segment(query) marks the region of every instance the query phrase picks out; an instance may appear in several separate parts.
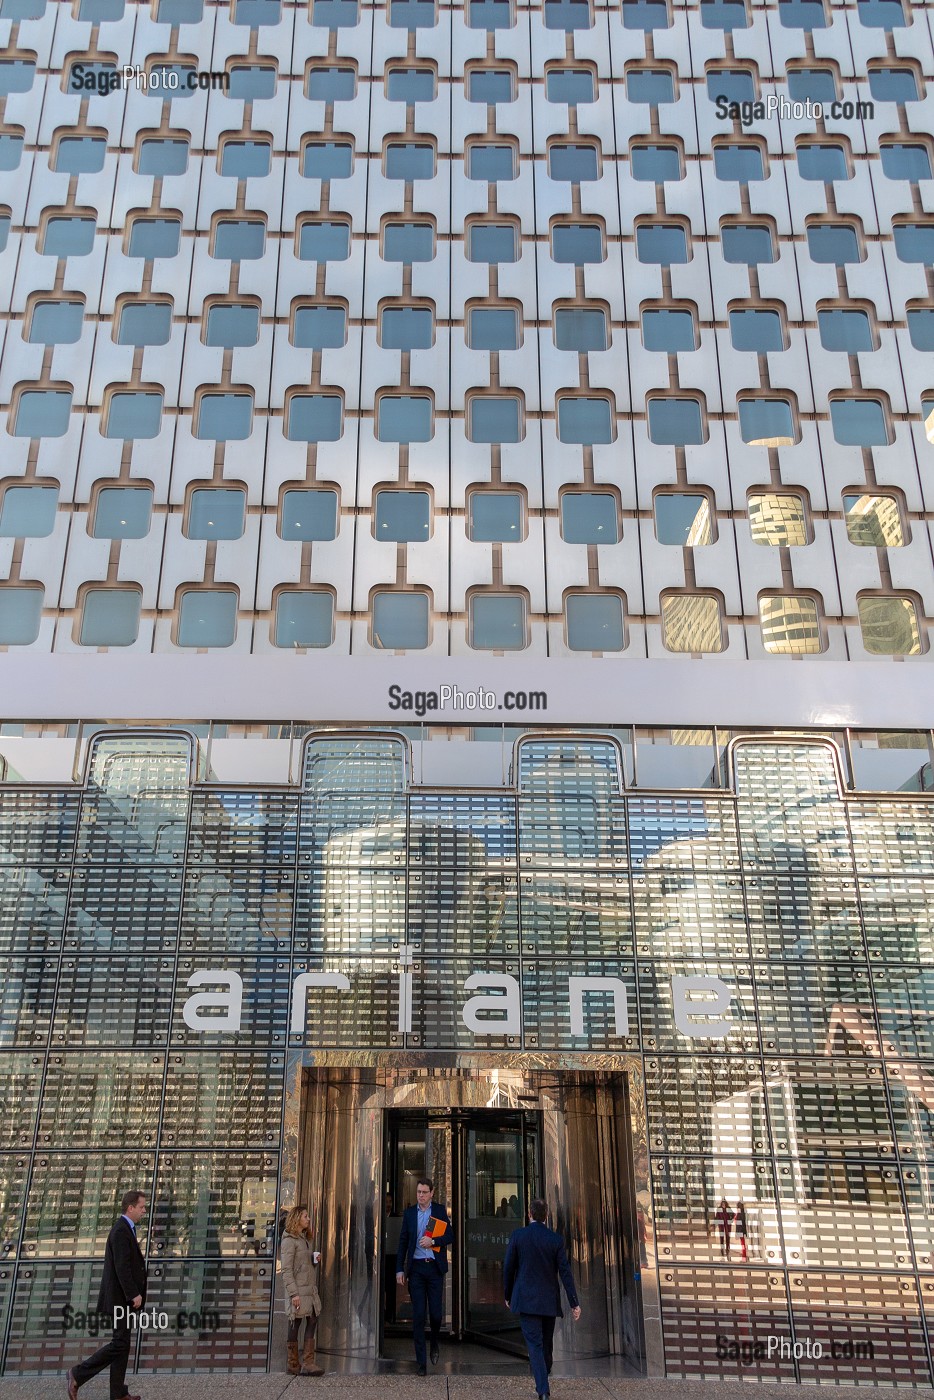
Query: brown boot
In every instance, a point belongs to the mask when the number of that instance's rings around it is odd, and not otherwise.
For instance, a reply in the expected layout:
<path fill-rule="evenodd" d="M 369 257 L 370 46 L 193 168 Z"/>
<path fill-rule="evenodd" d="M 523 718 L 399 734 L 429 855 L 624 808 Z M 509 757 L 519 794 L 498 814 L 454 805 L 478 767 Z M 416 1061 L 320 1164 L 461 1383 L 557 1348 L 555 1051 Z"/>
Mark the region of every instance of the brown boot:
<path fill-rule="evenodd" d="M 300 1374 L 298 1347 L 298 1341 L 287 1341 L 287 1373 L 291 1375 L 296 1375 Z"/>
<path fill-rule="evenodd" d="M 324 1374 L 324 1370 L 315 1364 L 316 1346 L 316 1340 L 314 1332 L 310 1333 L 306 1325 L 302 1360 L 303 1364 L 300 1374 L 304 1376 L 320 1376 Z"/>

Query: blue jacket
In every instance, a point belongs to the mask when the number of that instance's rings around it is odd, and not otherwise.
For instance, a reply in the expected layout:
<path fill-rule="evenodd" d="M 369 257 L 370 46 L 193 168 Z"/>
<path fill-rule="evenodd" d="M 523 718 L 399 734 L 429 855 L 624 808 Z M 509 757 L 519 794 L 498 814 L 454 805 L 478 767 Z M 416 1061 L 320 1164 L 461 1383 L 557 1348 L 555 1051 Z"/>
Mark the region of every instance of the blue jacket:
<path fill-rule="evenodd" d="M 397 1272 L 410 1273 L 419 1237 L 418 1230 L 418 1207 L 414 1205 L 407 1208 L 404 1212 L 397 1253 L 396 1267 Z M 440 1237 L 440 1248 L 435 1255 L 435 1260 L 441 1273 L 445 1274 L 448 1270 L 447 1247 L 451 1240 L 452 1230 L 445 1205 L 431 1201 L 430 1212 L 433 1217 L 443 1220 L 447 1226 L 445 1234 Z"/>
<path fill-rule="evenodd" d="M 562 1238 L 542 1223 L 534 1222 L 512 1233 L 507 1249 L 504 1268 L 504 1290 L 507 1303 L 513 1313 L 530 1313 L 545 1316 L 563 1316 L 558 1283 L 559 1276 L 571 1308 L 578 1306 L 578 1298 Z"/>

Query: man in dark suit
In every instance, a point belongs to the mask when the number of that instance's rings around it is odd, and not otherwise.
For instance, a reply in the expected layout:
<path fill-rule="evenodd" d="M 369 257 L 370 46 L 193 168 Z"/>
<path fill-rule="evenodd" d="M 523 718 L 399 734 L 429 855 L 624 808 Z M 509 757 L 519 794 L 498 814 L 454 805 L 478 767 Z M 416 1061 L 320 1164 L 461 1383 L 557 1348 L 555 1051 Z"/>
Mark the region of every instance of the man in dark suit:
<path fill-rule="evenodd" d="M 416 1190 L 417 1204 L 409 1207 L 404 1212 L 397 1254 L 397 1282 L 407 1282 L 413 1306 L 413 1336 L 419 1375 L 426 1375 L 425 1319 L 427 1313 L 430 1324 L 430 1358 L 433 1365 L 439 1361 L 439 1335 L 443 1312 L 444 1277 L 448 1270 L 447 1248 L 452 1232 L 446 1207 L 433 1201 L 433 1182 L 427 1178 L 418 1180 Z M 435 1235 L 433 1221 L 443 1222 L 444 1228 Z"/>
<path fill-rule="evenodd" d="M 581 1310 L 562 1238 L 546 1226 L 547 1206 L 543 1200 L 537 1199 L 530 1204 L 529 1225 L 514 1232 L 509 1240 L 504 1267 L 504 1288 L 507 1307 L 519 1316 L 539 1399 L 550 1395 L 549 1380 L 553 1357 L 553 1340 L 556 1318 L 563 1315 L 558 1280 L 562 1282 L 575 1322 L 580 1318 Z"/>
<path fill-rule="evenodd" d="M 140 1400 L 139 1396 L 130 1396 L 125 1380 L 130 1348 L 129 1310 L 140 1311 L 145 1300 L 147 1279 L 144 1258 L 136 1237 L 136 1229 L 146 1210 L 146 1198 L 143 1192 L 135 1190 L 124 1193 L 121 1203 L 122 1214 L 111 1229 L 106 1246 L 103 1275 L 97 1303 L 97 1312 L 106 1315 L 113 1328 L 112 1339 L 67 1373 L 68 1400 L 77 1400 L 79 1387 L 110 1365 L 110 1400 Z M 119 1319 L 113 1315 L 116 1308 L 124 1310 Z"/>

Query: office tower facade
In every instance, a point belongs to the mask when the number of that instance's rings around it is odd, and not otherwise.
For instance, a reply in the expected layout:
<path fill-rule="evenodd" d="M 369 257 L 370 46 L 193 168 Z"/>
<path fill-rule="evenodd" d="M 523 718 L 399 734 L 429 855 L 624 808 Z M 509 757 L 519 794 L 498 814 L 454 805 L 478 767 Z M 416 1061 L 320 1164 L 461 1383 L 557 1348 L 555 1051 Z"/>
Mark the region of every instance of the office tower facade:
<path fill-rule="evenodd" d="M 934 234 L 929 11 L 906 1 L 463 0 L 0 0 L 0 412 L 4 413 L 0 478 L 0 1072 L 0 1362 L 6 1375 L 61 1369 L 85 1346 L 104 1242 L 123 1189 L 139 1185 L 151 1198 L 144 1238 L 158 1323 L 133 1337 L 138 1369 L 266 1370 L 285 1364 L 276 1242 L 282 1208 L 307 1201 L 323 1254 L 321 1348 L 330 1366 L 360 1371 L 399 1363 L 410 1303 L 393 1278 L 400 1214 L 428 1170 L 457 1222 L 444 1326 L 462 1346 L 519 1351 L 501 1296 L 501 1252 L 531 1196 L 543 1192 L 580 1275 L 585 1318 L 558 1332 L 558 1368 L 689 1377 L 930 1384 L 934 1312 L 931 694 Z"/>

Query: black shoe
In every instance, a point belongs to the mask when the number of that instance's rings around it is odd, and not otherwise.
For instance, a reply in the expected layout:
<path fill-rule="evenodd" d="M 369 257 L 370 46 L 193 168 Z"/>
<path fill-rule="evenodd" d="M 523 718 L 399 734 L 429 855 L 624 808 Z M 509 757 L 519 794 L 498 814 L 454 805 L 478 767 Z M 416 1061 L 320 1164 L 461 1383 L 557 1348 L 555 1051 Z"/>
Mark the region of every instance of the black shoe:
<path fill-rule="evenodd" d="M 430 1349 L 430 1360 L 433 1365 L 437 1365 L 439 1360 L 439 1347 L 437 1342 L 432 1342 Z"/>
<path fill-rule="evenodd" d="M 426 1376 L 427 1372 L 427 1369 L 425 1365 L 420 1365 L 418 1368 L 418 1374 L 421 1376 Z"/>

